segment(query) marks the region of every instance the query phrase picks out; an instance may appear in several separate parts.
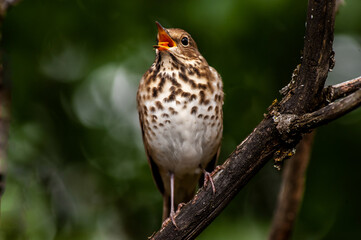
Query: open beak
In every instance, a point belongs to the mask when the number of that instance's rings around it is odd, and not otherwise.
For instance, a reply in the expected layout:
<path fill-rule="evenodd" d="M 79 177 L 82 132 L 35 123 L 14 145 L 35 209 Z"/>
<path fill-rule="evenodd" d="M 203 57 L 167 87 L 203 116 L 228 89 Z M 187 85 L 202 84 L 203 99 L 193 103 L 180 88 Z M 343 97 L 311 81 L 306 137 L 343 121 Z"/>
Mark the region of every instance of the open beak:
<path fill-rule="evenodd" d="M 165 30 L 166 29 L 162 27 L 160 23 L 156 21 L 156 23 L 158 30 L 158 41 L 157 45 L 152 46 L 160 51 L 167 50 L 172 47 L 175 47 L 176 45 L 176 44 L 173 40 L 168 34 Z"/>

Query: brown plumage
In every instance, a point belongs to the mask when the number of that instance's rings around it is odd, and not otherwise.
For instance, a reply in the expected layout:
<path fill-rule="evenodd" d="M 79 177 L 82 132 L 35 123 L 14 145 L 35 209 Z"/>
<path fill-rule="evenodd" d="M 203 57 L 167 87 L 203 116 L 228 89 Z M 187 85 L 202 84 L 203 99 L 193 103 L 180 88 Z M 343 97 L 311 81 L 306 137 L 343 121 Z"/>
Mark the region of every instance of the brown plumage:
<path fill-rule="evenodd" d="M 205 179 L 211 181 L 214 192 L 215 191 L 213 183 L 209 173 L 213 170 L 219 154 L 223 128 L 223 116 L 222 112 L 223 98 L 222 81 L 220 76 L 214 68 L 210 67 L 204 57 L 199 53 L 196 43 L 188 33 L 181 29 L 165 29 L 157 21 L 158 33 L 157 37 L 158 43 L 154 47 L 156 51 L 156 60 L 141 79 L 137 94 L 138 111 L 145 149 L 155 182 L 163 197 L 163 220 L 170 216 L 175 225 L 174 208 L 180 203 L 189 201 L 194 195 L 198 182 L 202 185 L 204 181 L 199 181 L 201 174 L 205 173 Z"/>

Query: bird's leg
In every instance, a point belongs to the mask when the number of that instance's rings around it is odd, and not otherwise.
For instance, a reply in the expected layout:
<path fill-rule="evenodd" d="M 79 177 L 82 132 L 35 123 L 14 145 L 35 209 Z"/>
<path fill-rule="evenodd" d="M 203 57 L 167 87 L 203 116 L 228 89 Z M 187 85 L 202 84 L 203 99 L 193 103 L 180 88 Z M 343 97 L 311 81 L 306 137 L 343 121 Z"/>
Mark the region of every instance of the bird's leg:
<path fill-rule="evenodd" d="M 174 208 L 174 173 L 172 172 L 170 172 L 170 182 L 171 198 L 171 202 L 170 217 L 172 222 L 177 229 L 178 229 L 177 225 L 176 225 L 174 217 L 175 213 Z"/>
<path fill-rule="evenodd" d="M 214 195 L 216 191 L 214 184 L 211 174 L 205 170 L 202 166 L 200 166 L 203 172 L 204 176 L 204 184 L 203 182 L 204 187 L 206 187 L 208 183 L 208 181 L 210 182 L 212 187 L 213 193 Z"/>

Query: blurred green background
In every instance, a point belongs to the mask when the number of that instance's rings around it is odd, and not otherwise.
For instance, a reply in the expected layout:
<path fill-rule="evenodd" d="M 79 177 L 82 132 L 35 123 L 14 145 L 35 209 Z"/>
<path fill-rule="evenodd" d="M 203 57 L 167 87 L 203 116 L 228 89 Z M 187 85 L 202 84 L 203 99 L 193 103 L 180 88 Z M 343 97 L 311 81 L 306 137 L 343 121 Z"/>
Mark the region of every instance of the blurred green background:
<path fill-rule="evenodd" d="M 278 90 L 287 84 L 295 67 L 299 62 L 303 41 L 307 1 L 273 0 L 239 1 L 235 0 L 133 1 L 107 0 L 24 0 L 8 12 L 3 27 L 3 39 L 2 46 L 7 79 L 12 81 L 12 115 L 7 164 L 7 186 L 1 204 L 0 239 L 18 240 L 82 239 L 144 239 L 160 228 L 162 200 L 153 182 L 143 148 L 136 109 L 135 95 L 140 78 L 156 58 L 152 47 L 156 37 L 155 20 L 167 27 L 180 27 L 191 33 L 204 57 L 223 77 L 225 94 L 224 117 L 224 136 L 220 163 L 254 129 L 273 100 L 280 97 Z M 316 135 L 311 162 L 308 170 L 305 196 L 292 239 L 355 239 L 361 236 L 361 173 L 361 108 L 319 130 Z M 276 202 L 281 176 L 270 162 L 239 194 L 220 216 L 200 235 L 198 239 L 266 239 Z M 356 77 L 361 74 L 361 0 L 348 0 L 337 15 L 335 40 L 336 66 L 329 76 L 328 85 Z"/>

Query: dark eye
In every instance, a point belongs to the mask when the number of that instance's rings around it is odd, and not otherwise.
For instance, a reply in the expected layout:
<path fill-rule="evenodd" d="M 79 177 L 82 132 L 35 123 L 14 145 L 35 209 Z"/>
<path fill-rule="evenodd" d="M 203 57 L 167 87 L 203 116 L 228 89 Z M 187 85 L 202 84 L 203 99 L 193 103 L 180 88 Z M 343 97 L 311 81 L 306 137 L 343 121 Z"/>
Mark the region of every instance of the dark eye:
<path fill-rule="evenodd" d="M 187 46 L 189 44 L 189 40 L 188 37 L 184 37 L 181 39 L 181 43 L 185 46 Z"/>

